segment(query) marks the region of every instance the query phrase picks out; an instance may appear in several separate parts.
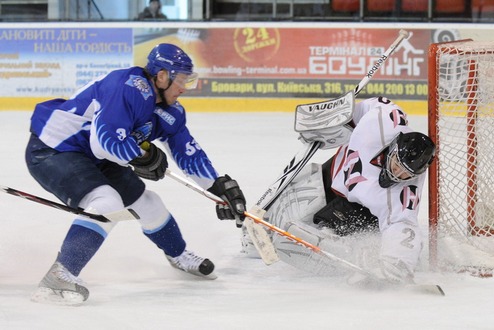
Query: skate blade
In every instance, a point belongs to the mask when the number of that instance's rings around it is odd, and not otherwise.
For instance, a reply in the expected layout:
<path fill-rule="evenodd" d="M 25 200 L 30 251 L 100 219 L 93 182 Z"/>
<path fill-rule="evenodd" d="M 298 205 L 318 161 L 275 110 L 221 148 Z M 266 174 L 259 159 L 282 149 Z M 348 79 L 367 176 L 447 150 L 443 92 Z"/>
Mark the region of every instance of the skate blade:
<path fill-rule="evenodd" d="M 217 275 L 213 272 L 207 275 L 201 274 L 203 273 L 195 272 L 190 272 L 183 271 L 186 273 L 192 275 L 196 278 L 200 278 L 208 280 L 213 280 L 217 279 Z"/>
<path fill-rule="evenodd" d="M 173 268 L 179 272 L 187 274 L 186 276 L 190 276 L 190 277 L 195 279 L 199 278 L 209 280 L 213 280 L 217 279 L 217 276 L 214 271 L 211 273 L 207 275 L 205 275 L 199 272 L 190 271 L 186 271 L 173 265 L 172 266 Z"/>
<path fill-rule="evenodd" d="M 213 272 L 207 275 L 202 275 L 204 274 L 198 275 L 199 276 L 205 279 L 210 280 L 215 280 L 219 277 Z"/>
<path fill-rule="evenodd" d="M 83 304 L 84 300 L 84 296 L 74 291 L 60 290 L 54 290 L 49 288 L 43 287 L 39 287 L 33 294 L 31 297 L 31 301 L 38 303 L 58 305 L 65 306 L 79 306 Z"/>

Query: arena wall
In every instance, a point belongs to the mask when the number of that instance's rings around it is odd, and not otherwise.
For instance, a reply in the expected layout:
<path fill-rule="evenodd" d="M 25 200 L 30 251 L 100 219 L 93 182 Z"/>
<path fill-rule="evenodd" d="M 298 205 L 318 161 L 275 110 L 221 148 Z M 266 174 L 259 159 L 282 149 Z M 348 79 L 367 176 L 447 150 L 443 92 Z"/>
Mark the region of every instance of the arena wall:
<path fill-rule="evenodd" d="M 413 35 L 402 44 L 393 56 L 376 74 L 359 96 L 363 98 L 382 95 L 397 101 L 412 114 L 425 114 L 427 110 L 427 53 L 429 43 L 470 38 L 476 40 L 488 40 L 494 28 L 489 24 L 389 23 L 265 22 L 219 22 L 198 23 L 176 22 L 146 22 L 62 23 L 0 23 L 0 110 L 32 110 L 36 103 L 53 98 L 68 98 L 87 83 L 113 70 L 134 65 L 145 66 L 147 55 L 154 45 L 164 42 L 174 43 L 183 48 L 192 58 L 200 78 L 199 88 L 182 96 L 181 101 L 189 111 L 220 112 L 293 111 L 297 104 L 314 102 L 335 97 L 353 89 L 397 36 L 399 29 L 405 29 Z"/>

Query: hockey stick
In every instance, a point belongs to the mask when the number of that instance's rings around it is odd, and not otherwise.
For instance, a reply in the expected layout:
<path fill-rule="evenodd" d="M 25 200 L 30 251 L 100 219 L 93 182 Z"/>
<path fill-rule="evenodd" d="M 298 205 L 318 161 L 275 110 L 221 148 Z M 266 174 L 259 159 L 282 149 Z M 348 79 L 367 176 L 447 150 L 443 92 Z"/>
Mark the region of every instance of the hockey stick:
<path fill-rule="evenodd" d="M 357 85 L 354 90 L 354 96 L 358 95 L 369 82 L 373 76 L 386 61 L 394 52 L 401 43 L 404 40 L 409 37 L 409 32 L 405 30 L 400 30 L 399 35 L 388 48 L 380 57 L 376 62 L 371 68 L 365 76 Z M 307 104 L 298 105 L 297 107 L 309 107 L 322 109 L 326 108 L 327 104 L 332 102 L 334 100 L 325 101 Z"/>
<path fill-rule="evenodd" d="M 261 225 L 272 231 L 293 241 L 317 253 L 322 254 L 332 260 L 344 265 L 349 268 L 365 275 L 370 275 L 371 273 L 343 259 L 322 250 L 318 247 L 302 239 L 297 237 L 286 231 L 274 225 L 249 212 L 245 211 L 244 215 L 252 220 L 256 223 Z M 223 199 L 213 194 L 199 186 L 174 173 L 170 170 L 166 168 L 166 176 L 167 176 L 208 198 L 216 203 L 227 204 Z"/>
<path fill-rule="evenodd" d="M 298 152 L 285 168 L 281 176 L 275 180 L 263 194 L 255 205 L 254 209 L 260 212 L 259 209 L 266 211 L 275 201 L 284 190 L 294 179 L 319 148 L 322 142 L 313 142 L 306 145 Z M 277 253 L 270 239 L 266 235 L 262 235 L 262 231 L 253 227 L 256 225 L 249 222 L 244 222 L 254 245 L 265 263 L 269 265 L 279 260 L 279 257 L 273 257 L 273 252 Z M 364 77 L 357 85 L 354 90 L 354 96 L 358 95 L 363 88 L 367 85 L 372 77 L 393 53 L 403 40 L 409 36 L 408 32 L 404 30 L 400 30 L 399 35 L 381 56 Z M 335 100 L 330 100 L 321 102 L 309 104 L 298 105 L 296 109 L 305 108 L 309 112 L 316 108 L 323 109 L 328 108 Z M 269 255 L 264 255 L 264 251 L 269 251 Z M 256 237 L 256 233 L 261 233 Z"/>
<path fill-rule="evenodd" d="M 126 209 L 101 215 L 91 213 L 87 212 L 80 208 L 73 208 L 66 205 L 45 199 L 28 193 L 17 190 L 12 188 L 0 185 L 0 188 L 3 192 L 35 202 L 44 205 L 75 214 L 82 215 L 97 221 L 102 222 L 113 222 L 139 219 L 138 214 L 134 210 L 130 209 Z"/>
<path fill-rule="evenodd" d="M 359 266 L 337 256 L 323 250 L 317 246 L 310 243 L 268 222 L 253 214 L 246 211 L 244 215 L 249 218 L 257 224 L 261 225 L 273 232 L 309 249 L 318 254 L 349 269 L 365 276 L 371 280 L 373 284 L 379 287 L 387 287 L 391 285 L 389 282 L 376 276 L 375 274 L 360 267 Z M 204 196 L 217 203 L 227 204 L 222 198 L 221 198 L 200 187 L 167 169 L 165 175 L 169 177 Z M 444 293 L 438 285 L 417 285 L 416 288 L 420 287 L 422 291 L 426 291 L 432 293 L 445 295 Z"/>

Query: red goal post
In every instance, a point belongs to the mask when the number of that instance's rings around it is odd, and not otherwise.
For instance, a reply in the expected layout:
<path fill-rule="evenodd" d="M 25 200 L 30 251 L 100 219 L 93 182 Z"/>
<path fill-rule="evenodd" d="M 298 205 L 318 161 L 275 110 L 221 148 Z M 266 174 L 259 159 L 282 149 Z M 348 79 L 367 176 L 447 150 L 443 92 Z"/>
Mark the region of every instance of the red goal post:
<path fill-rule="evenodd" d="M 428 106 L 429 134 L 437 147 L 436 159 L 431 166 L 429 172 L 429 233 L 430 237 L 429 252 L 431 266 L 435 269 L 442 270 L 465 271 L 481 276 L 492 276 L 494 265 L 494 43 L 469 40 L 432 44 L 429 48 L 428 62 L 429 72 L 429 99 Z"/>

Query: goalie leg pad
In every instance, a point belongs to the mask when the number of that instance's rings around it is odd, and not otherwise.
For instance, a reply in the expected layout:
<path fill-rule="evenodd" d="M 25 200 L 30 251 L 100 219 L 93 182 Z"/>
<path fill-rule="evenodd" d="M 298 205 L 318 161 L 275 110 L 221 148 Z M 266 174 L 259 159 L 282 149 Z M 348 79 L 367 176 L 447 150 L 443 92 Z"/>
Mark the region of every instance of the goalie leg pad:
<path fill-rule="evenodd" d="M 326 204 L 324 189 L 322 178 L 321 164 L 312 163 L 307 165 L 299 174 L 295 180 L 290 184 L 269 209 L 264 218 L 274 225 L 285 230 L 288 222 L 293 221 L 304 223 L 312 223 L 313 215 Z"/>
<path fill-rule="evenodd" d="M 315 252 L 297 243 L 279 235 L 273 236 L 273 243 L 276 249 L 278 255 L 281 260 L 297 268 L 310 273 L 322 276 L 339 276 L 349 274 L 348 270 L 343 267 L 338 263 L 321 254 Z M 327 251 L 346 259 L 352 258 L 352 249 L 345 241 L 326 230 L 319 230 L 303 224 L 291 222 L 286 230 L 295 236 L 321 248 L 322 250 Z"/>

